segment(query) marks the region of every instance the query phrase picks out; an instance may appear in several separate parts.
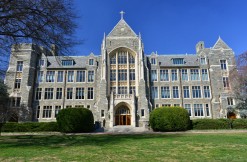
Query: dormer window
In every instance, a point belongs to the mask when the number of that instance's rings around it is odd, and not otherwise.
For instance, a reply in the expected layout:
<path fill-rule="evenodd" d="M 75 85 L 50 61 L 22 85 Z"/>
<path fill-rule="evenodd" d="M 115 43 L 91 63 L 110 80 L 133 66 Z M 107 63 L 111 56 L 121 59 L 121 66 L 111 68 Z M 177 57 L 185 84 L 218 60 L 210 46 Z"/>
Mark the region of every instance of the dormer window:
<path fill-rule="evenodd" d="M 62 66 L 73 66 L 73 60 L 62 60 Z"/>
<path fill-rule="evenodd" d="M 184 64 L 184 58 L 173 58 L 172 61 L 173 59 L 173 64 Z"/>
<path fill-rule="evenodd" d="M 202 64 L 206 64 L 206 58 L 204 57 L 203 56 L 200 60 L 201 65 Z"/>
<path fill-rule="evenodd" d="M 39 67 L 43 67 L 44 65 L 44 59 L 40 59 L 39 62 Z"/>
<path fill-rule="evenodd" d="M 94 65 L 94 59 L 89 59 L 89 65 Z"/>
<path fill-rule="evenodd" d="M 156 65 L 156 58 L 151 58 L 151 64 Z"/>

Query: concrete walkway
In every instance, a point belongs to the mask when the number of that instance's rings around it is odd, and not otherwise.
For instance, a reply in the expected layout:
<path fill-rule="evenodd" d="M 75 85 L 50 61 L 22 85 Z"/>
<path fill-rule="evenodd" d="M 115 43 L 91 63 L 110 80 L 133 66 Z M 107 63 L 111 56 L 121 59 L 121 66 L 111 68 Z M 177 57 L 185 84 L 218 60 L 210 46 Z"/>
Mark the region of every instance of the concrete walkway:
<path fill-rule="evenodd" d="M 108 135 L 113 135 L 136 134 L 174 134 L 182 134 L 180 135 L 187 134 L 222 134 L 246 133 L 247 136 L 247 128 L 246 130 L 238 129 L 233 129 L 231 130 L 194 130 L 175 132 L 154 132 L 150 130 L 149 131 L 137 132 L 102 132 L 84 133 L 66 133 L 66 134 L 58 132 L 2 132 L 1 135 L 2 136 L 41 136 L 61 135 Z"/>

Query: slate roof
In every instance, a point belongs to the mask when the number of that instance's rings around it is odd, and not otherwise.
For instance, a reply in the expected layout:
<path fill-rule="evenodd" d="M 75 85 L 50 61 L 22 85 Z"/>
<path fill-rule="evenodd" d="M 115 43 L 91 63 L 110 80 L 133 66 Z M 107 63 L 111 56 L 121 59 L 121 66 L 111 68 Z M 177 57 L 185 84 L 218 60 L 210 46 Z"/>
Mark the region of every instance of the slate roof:
<path fill-rule="evenodd" d="M 90 56 L 50 56 L 46 57 L 47 59 L 48 64 L 47 68 L 65 68 L 67 69 L 74 68 L 72 69 L 77 68 L 86 68 L 86 67 L 88 63 L 88 59 L 91 58 Z M 62 60 L 72 60 L 74 61 L 74 65 L 72 66 L 62 66 Z M 93 57 L 94 59 L 95 57 L 95 56 Z"/>
<path fill-rule="evenodd" d="M 191 54 L 180 54 L 178 55 L 156 55 L 157 61 L 157 62 L 160 66 L 167 67 L 198 67 L 200 65 L 200 61 L 197 55 Z M 184 60 L 184 64 L 173 64 L 173 58 L 183 58 Z M 155 56 L 149 56 L 150 58 Z"/>

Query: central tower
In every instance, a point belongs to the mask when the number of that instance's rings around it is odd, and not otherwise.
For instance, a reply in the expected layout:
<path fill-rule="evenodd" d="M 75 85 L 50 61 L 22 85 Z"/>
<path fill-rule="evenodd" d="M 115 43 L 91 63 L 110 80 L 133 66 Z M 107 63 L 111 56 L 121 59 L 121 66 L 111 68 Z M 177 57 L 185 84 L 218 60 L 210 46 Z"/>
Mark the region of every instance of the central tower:
<path fill-rule="evenodd" d="M 106 86 L 106 92 L 105 92 L 108 97 L 109 103 L 109 126 L 112 127 L 118 125 L 130 125 L 134 127 L 139 126 L 144 126 L 146 121 L 148 121 L 149 111 L 149 102 L 146 96 L 146 88 L 147 75 L 146 61 L 144 57 L 143 45 L 141 40 L 141 36 L 136 34 L 126 22 L 123 18 L 124 12 L 120 12 L 121 14 L 121 18 L 120 20 L 108 35 L 104 37 L 102 45 L 102 58 L 101 81 L 105 80 Z M 121 115 L 121 110 L 130 110 L 128 111 L 123 111 Z M 124 113 L 129 112 L 128 115 Z M 119 124 L 124 123 L 126 124 Z"/>

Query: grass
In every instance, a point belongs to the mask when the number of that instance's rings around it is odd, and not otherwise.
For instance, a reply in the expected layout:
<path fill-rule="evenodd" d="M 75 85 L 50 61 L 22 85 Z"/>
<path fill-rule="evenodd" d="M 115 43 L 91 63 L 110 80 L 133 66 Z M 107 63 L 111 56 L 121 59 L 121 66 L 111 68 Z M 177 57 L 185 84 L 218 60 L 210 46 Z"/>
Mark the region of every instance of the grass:
<path fill-rule="evenodd" d="M 187 134 L 183 135 L 165 134 L 126 135 L 101 135 L 55 136 L 5 136 L 0 137 L 0 161 L 98 161 L 149 161 L 247 161 L 247 134 L 240 133 L 238 134 Z"/>

